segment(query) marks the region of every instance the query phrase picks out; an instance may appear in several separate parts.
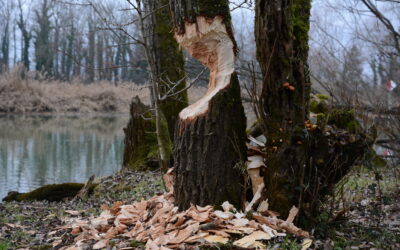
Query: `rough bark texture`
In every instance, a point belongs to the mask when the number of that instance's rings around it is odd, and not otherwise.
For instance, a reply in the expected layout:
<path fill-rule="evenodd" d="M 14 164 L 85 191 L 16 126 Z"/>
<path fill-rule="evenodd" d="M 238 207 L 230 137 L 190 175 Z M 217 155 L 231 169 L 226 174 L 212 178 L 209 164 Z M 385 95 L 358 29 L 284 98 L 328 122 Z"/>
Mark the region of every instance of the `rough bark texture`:
<path fill-rule="evenodd" d="M 124 128 L 125 137 L 124 142 L 124 146 L 123 167 L 136 170 L 142 170 L 155 169 L 159 167 L 158 158 L 158 146 L 157 137 L 155 133 L 156 129 L 155 120 L 150 111 L 150 108 L 142 103 L 138 97 L 135 97 L 132 102 L 130 108 L 130 119 L 126 128 Z M 169 139 L 167 124 L 163 122 L 162 126 L 164 131 L 163 136 Z M 169 154 L 172 154 L 172 148 L 170 144 L 167 149 L 169 150 Z"/>
<path fill-rule="evenodd" d="M 288 0 L 258 0 L 256 4 L 256 23 L 255 30 L 257 46 L 257 56 L 264 75 L 262 98 L 266 119 L 265 123 L 267 131 L 265 133 L 268 140 L 267 150 L 268 154 L 267 165 L 269 169 L 265 178 L 267 194 L 272 208 L 277 209 L 285 216 L 292 206 L 297 204 L 293 202 L 298 199 L 298 193 L 292 192 L 298 183 L 296 178 L 288 178 L 288 176 L 297 176 L 305 163 L 307 151 L 308 137 L 304 124 L 308 115 L 308 105 L 310 90 L 310 81 L 308 75 L 307 59 L 308 55 L 308 36 L 311 1 L 307 0 L 292 1 Z"/>
<path fill-rule="evenodd" d="M 267 195 L 271 209 L 278 211 L 281 215 L 285 216 L 293 205 L 297 206 L 300 210 L 300 225 L 307 228 L 316 222 L 316 216 L 323 198 L 332 191 L 334 186 L 347 174 L 353 165 L 360 163 L 372 144 L 373 138 L 365 133 L 357 121 L 353 112 L 346 110 L 330 110 L 326 106 L 324 113 L 318 114 L 325 122 L 318 121 L 318 127 L 309 123 L 310 91 L 310 82 L 307 63 L 308 53 L 308 37 L 311 0 L 256 0 L 256 21 L 255 30 L 257 46 L 257 56 L 264 76 L 263 80 L 262 103 L 265 117 L 264 124 L 267 141 L 267 169 L 264 174 Z M 321 103 L 315 103 L 311 106 L 319 107 Z M 314 113 L 322 112 L 314 110 Z"/>
<path fill-rule="evenodd" d="M 240 89 L 237 77 L 233 68 L 233 64 L 235 45 L 232 35 L 228 1 L 222 0 L 215 1 L 177 0 L 170 0 L 174 21 L 176 38 L 180 45 L 210 69 L 210 80 L 208 93 L 196 103 L 183 110 L 179 115 L 180 119 L 175 131 L 174 150 L 175 184 L 175 194 L 176 202 L 180 209 L 187 209 L 191 204 L 204 205 L 209 204 L 218 205 L 227 200 L 239 207 L 242 188 L 243 178 L 241 173 L 245 156 L 245 120 L 244 111 L 240 97 Z"/>
<path fill-rule="evenodd" d="M 154 79 L 159 85 L 159 91 L 161 96 L 165 95 L 170 86 L 169 80 L 172 82 L 177 82 L 185 77 L 184 64 L 184 60 L 182 52 L 179 48 L 173 36 L 171 14 L 170 16 L 168 5 L 168 0 L 143 0 L 145 13 L 153 13 L 145 19 L 145 25 L 149 43 L 148 45 L 152 53 L 153 61 L 155 64 L 155 74 L 158 79 Z M 160 108 L 167 121 L 170 135 L 172 141 L 176 123 L 178 119 L 179 112 L 188 105 L 187 91 L 183 91 L 160 102 Z M 183 81 L 175 90 L 176 93 L 186 87 L 185 81 Z"/>

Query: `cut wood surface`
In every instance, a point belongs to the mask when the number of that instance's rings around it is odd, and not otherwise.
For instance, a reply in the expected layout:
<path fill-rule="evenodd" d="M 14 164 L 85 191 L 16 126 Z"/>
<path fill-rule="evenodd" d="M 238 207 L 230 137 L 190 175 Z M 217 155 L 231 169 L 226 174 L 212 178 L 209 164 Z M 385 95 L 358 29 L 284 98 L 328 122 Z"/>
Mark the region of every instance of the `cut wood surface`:
<path fill-rule="evenodd" d="M 196 102 L 180 112 L 178 124 L 175 131 L 174 148 L 174 163 L 176 180 L 174 189 L 176 202 L 181 210 L 187 209 L 193 204 L 202 206 L 209 205 L 219 205 L 225 201 L 229 201 L 236 206 L 240 204 L 243 183 L 244 179 L 240 170 L 241 165 L 246 159 L 245 136 L 246 119 L 240 96 L 240 86 L 234 68 L 235 52 L 236 46 L 232 34 L 229 5 L 227 0 L 217 0 L 212 2 L 212 8 L 209 1 L 179 0 L 170 1 L 173 18 L 175 37 L 180 46 L 185 49 L 195 58 L 208 68 L 210 72 L 210 79 L 206 94 Z"/>

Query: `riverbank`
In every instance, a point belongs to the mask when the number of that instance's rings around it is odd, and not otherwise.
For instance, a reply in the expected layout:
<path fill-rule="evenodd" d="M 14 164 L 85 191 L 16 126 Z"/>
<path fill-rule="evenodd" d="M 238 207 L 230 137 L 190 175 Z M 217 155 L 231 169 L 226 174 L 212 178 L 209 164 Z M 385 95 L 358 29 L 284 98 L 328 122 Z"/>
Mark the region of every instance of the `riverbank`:
<path fill-rule="evenodd" d="M 141 86 L 130 83 L 120 83 L 116 85 L 111 82 L 104 81 L 88 84 L 86 84 L 78 80 L 73 80 L 69 82 L 62 82 L 54 80 L 48 80 L 29 78 L 23 79 L 20 77 L 21 73 L 17 68 L 13 71 L 0 75 L 0 113 L 93 113 L 97 112 L 104 113 L 127 113 L 129 109 L 129 105 L 131 100 L 134 95 L 138 95 L 144 102 L 148 102 L 149 90 Z"/>
<path fill-rule="evenodd" d="M 116 85 L 112 82 L 106 81 L 102 81 L 89 84 L 83 82 L 76 79 L 68 82 L 64 82 L 53 80 L 34 79 L 34 78 L 21 79 L 21 73 L 17 68 L 10 72 L 0 75 L 0 114 L 73 114 L 104 113 L 108 114 L 125 113 L 129 113 L 129 106 L 133 97 L 138 96 L 144 104 L 150 105 L 150 92 L 148 87 L 130 82 L 120 83 Z M 207 87 L 197 86 L 193 86 L 188 89 L 189 104 L 193 103 L 201 98 L 207 91 Z M 252 105 L 248 102 L 243 102 L 247 119 L 248 125 L 251 125 L 256 118 L 253 112 Z M 247 96 L 246 91 L 242 89 L 242 95 Z"/>
<path fill-rule="evenodd" d="M 63 249 L 74 244 L 75 235 L 71 235 L 71 229 L 65 226 L 70 222 L 82 218 L 94 218 L 100 214 L 102 205 L 110 206 L 117 201 L 121 201 L 125 204 L 131 204 L 142 199 L 147 199 L 164 191 L 160 172 L 138 172 L 125 170 L 108 177 L 98 180 L 99 186 L 93 195 L 85 200 L 58 202 L 23 202 L 19 203 L 13 202 L 0 204 L 0 249 Z M 400 221 L 400 200 L 399 183 L 392 171 L 387 169 L 380 169 L 379 173 L 386 179 L 378 185 L 382 194 L 378 195 L 378 187 L 373 175 L 361 170 L 352 173 L 344 184 L 345 195 L 336 198 L 333 213 L 339 215 L 332 221 L 326 222 L 322 213 L 320 228 L 312 233 L 313 249 L 400 249 L 400 233 L 399 229 Z M 302 239 L 291 236 L 276 238 L 266 242 L 273 249 L 301 249 Z M 124 237 L 115 237 L 108 244 L 117 248 L 132 249 L 144 249 L 144 245 L 132 239 Z M 82 247 L 92 248 L 95 241 L 87 241 Z M 219 246 L 211 249 L 223 249 L 223 244 Z M 341 214 L 342 208 L 346 208 L 346 212 Z M 327 233 L 323 236 L 321 232 Z"/>

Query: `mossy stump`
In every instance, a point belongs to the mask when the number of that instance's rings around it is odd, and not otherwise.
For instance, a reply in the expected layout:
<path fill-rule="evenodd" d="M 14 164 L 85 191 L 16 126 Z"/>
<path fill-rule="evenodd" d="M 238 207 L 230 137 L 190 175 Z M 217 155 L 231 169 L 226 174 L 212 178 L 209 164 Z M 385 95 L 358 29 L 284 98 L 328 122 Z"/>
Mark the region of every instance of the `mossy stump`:
<path fill-rule="evenodd" d="M 127 126 L 124 130 L 125 135 L 124 144 L 123 167 L 134 170 L 153 170 L 159 168 L 158 145 L 155 120 L 151 112 L 149 107 L 142 103 L 137 96 L 132 101 L 130 108 L 130 119 Z M 170 159 L 172 152 L 172 147 L 169 136 L 168 125 L 164 117 L 161 117 L 161 138 L 166 141 L 166 148 Z"/>

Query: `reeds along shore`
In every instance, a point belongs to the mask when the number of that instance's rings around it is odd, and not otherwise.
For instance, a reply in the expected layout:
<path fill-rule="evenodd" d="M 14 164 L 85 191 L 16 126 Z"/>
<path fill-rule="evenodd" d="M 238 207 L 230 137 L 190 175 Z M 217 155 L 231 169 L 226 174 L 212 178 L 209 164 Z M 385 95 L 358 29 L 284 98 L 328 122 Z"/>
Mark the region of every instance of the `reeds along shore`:
<path fill-rule="evenodd" d="M 46 79 L 39 77 L 29 77 L 22 78 L 20 69 L 17 67 L 8 73 L 4 73 L 0 75 L 0 113 L 41 113 L 45 112 L 56 113 L 90 113 L 99 112 L 103 113 L 112 112 L 119 112 L 123 113 L 128 112 L 129 103 L 133 95 L 137 95 L 146 103 L 149 99 L 149 89 L 133 83 L 120 83 L 116 86 L 113 82 L 103 81 L 97 82 L 90 84 L 86 84 L 78 79 L 75 79 L 68 82 L 63 82 L 51 79 Z"/>

